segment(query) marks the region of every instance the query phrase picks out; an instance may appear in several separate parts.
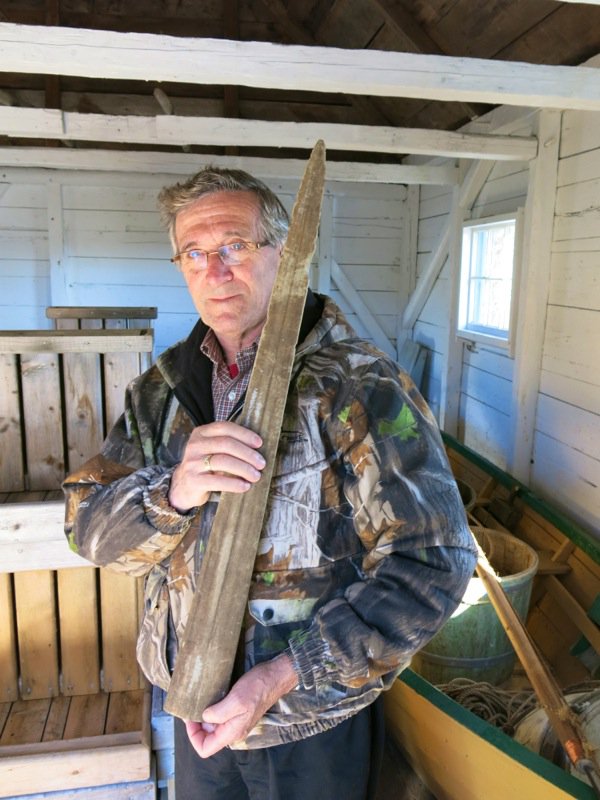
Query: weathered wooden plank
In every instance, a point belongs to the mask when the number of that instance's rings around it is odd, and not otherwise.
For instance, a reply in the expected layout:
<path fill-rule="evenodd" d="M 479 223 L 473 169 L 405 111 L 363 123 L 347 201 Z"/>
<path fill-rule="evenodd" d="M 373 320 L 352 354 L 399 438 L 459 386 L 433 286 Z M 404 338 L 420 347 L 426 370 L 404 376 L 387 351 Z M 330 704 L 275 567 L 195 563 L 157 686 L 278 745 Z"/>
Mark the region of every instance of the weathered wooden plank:
<path fill-rule="evenodd" d="M 58 609 L 60 628 L 61 676 L 61 693 L 68 696 L 94 693 L 100 690 L 100 658 L 96 577 L 97 570 L 93 567 L 83 567 L 78 569 L 58 570 L 57 575 Z"/>
<path fill-rule="evenodd" d="M 595 414 L 600 407 L 600 383 L 595 384 L 565 375 L 559 375 L 553 371 L 541 370 L 540 393 L 554 398 L 568 404 L 586 410 Z"/>
<path fill-rule="evenodd" d="M 27 473 L 28 488 L 33 490 L 58 488 L 65 474 L 65 460 L 63 446 L 63 417 L 62 413 L 59 362 L 58 356 L 50 352 L 24 352 L 21 356 L 21 373 L 24 431 L 26 445 Z"/>
<path fill-rule="evenodd" d="M 135 691 L 113 692 L 110 696 L 105 727 L 105 734 L 125 733 L 132 731 L 141 731 L 143 715 L 147 702 L 147 692 L 144 688 Z"/>
<path fill-rule="evenodd" d="M 568 512 L 572 518 L 591 531 L 597 530 L 600 480 L 600 463 L 596 457 L 587 455 L 545 434 L 538 433 L 535 438 L 534 461 L 532 468 L 532 477 L 533 485 L 540 488 L 544 495 L 551 497 L 556 506 Z"/>
<path fill-rule="evenodd" d="M 106 160 L 104 150 L 59 148 L 51 151 L 47 148 L 20 148 L 0 148 L 0 164 L 9 167 L 40 167 L 35 179 L 41 182 L 48 181 L 47 168 L 72 170 L 74 174 L 69 179 L 77 184 L 84 174 L 77 176 L 78 171 L 92 170 L 101 174 L 95 177 L 95 183 L 102 183 L 102 171 L 112 172 L 119 170 L 136 173 L 136 184 L 150 179 L 154 187 L 156 173 L 191 175 L 198 167 L 197 157 L 183 153 L 116 151 Z M 331 181 L 386 184 L 395 183 L 441 186 L 454 185 L 458 179 L 458 169 L 452 165 L 401 165 L 351 162 L 332 162 L 326 165 L 326 178 Z M 211 164 L 233 168 L 242 168 L 265 179 L 297 179 L 302 176 L 305 164 L 304 160 L 253 158 L 244 158 L 212 155 Z M 19 245 L 25 247 L 31 244 L 22 237 Z M 90 178 L 86 175 L 82 183 L 87 183 Z M 114 177 L 110 176 L 111 186 L 115 181 Z"/>
<path fill-rule="evenodd" d="M 0 702 L 12 701 L 18 699 L 18 676 L 15 629 L 13 593 L 10 575 L 6 574 L 0 574 Z"/>
<path fill-rule="evenodd" d="M 600 272 L 597 252 L 553 252 L 551 259 L 551 280 L 549 298 L 550 304 L 600 311 Z"/>
<path fill-rule="evenodd" d="M 145 34 L 90 31 L 72 28 L 27 26 L 4 23 L 0 29 L 0 51 L 6 70 L 31 74 L 53 74 L 122 79 L 131 79 L 229 85 L 263 86 L 273 88 L 396 97 L 415 97 L 436 100 L 600 110 L 600 97 L 596 70 L 590 67 L 544 66 L 520 63 L 408 53 L 273 44 L 264 42 L 235 41 L 157 36 Z M 238 63 L 245 63 L 242 74 L 237 67 Z"/>
<path fill-rule="evenodd" d="M 118 352 L 152 352 L 152 332 L 145 329 L 139 330 L 118 330 L 107 332 L 103 330 L 70 331 L 66 330 L 46 331 L 42 330 L 20 331 L 0 331 L 0 353 L 36 353 L 42 351 L 48 353 L 89 352 L 103 353 Z"/>
<path fill-rule="evenodd" d="M 24 466 L 22 456 L 22 425 L 19 401 L 18 366 L 16 358 L 13 354 L 0 354 L 0 395 L 2 403 L 0 417 L 0 487 L 2 491 L 18 491 L 25 488 L 24 473 Z"/>
<path fill-rule="evenodd" d="M 67 471 L 74 471 L 89 459 L 91 455 L 99 451 L 104 437 L 102 413 L 102 387 L 100 363 L 100 355 L 91 353 L 66 353 L 63 357 L 63 369 L 66 435 L 68 464 Z"/>
<path fill-rule="evenodd" d="M 86 787 L 31 794 L 27 793 L 26 800 L 156 800 L 157 796 L 156 780 L 151 775 L 148 779 L 141 781 L 132 781 L 125 783 L 114 783 L 92 787 Z"/>
<path fill-rule="evenodd" d="M 12 798 L 24 795 L 47 792 L 65 792 L 70 789 L 79 789 L 85 787 L 105 787 L 108 779 L 112 784 L 146 780 L 150 774 L 150 750 L 145 744 L 134 742 L 127 744 L 112 744 L 108 740 L 105 746 L 99 743 L 95 746 L 87 739 L 81 748 L 73 749 L 72 742 L 55 751 L 46 751 L 56 742 L 44 743 L 44 750 L 24 747 L 13 755 L 6 751 L 0 761 L 0 797 Z M 111 796 L 123 800 L 129 796 L 120 791 L 112 795 L 103 788 L 101 793 L 94 796 L 103 800 Z M 79 800 L 80 795 L 73 795 Z"/>
<path fill-rule="evenodd" d="M 92 695 L 72 696 L 63 736 L 64 740 L 74 740 L 86 737 L 98 737 L 104 734 L 109 695 L 102 691 Z"/>
<path fill-rule="evenodd" d="M 109 431 L 123 412 L 125 391 L 130 381 L 148 367 L 149 363 L 142 364 L 140 355 L 136 353 L 109 353 L 104 358 L 104 408 L 106 423 L 106 430 Z"/>
<path fill-rule="evenodd" d="M 0 738 L 0 746 L 20 745 L 40 742 L 43 734 L 50 705 L 50 698 L 42 699 L 17 700 L 12 704 L 9 715 Z"/>
<path fill-rule="evenodd" d="M 362 297 L 356 290 L 348 279 L 343 271 L 334 259 L 331 260 L 331 276 L 340 291 L 344 296 L 347 302 L 352 308 L 362 319 L 364 324 L 368 331 L 369 335 L 381 350 L 392 357 L 395 357 L 395 349 L 385 333 L 382 329 L 375 315 L 369 310 Z"/>
<path fill-rule="evenodd" d="M 54 577 L 52 572 L 32 571 L 16 573 L 14 577 L 14 597 L 16 613 L 19 658 L 21 682 L 21 696 L 29 700 L 54 696 L 59 693 L 58 656 L 58 634 L 56 622 Z"/>
<path fill-rule="evenodd" d="M 167 115 L 147 117 L 139 116 L 119 116 L 4 106 L 0 108 L 0 129 L 4 134 L 26 138 L 50 136 L 59 140 L 116 142 L 155 145 L 214 145 L 279 146 L 284 139 L 290 147 L 309 148 L 318 136 L 325 138 L 332 149 L 371 152 L 485 159 L 526 161 L 536 156 L 537 143 L 533 138 L 496 135 L 483 135 L 434 130 L 326 123 L 271 121 L 229 118 Z M 149 215 L 145 224 L 155 226 L 155 215 Z M 34 224 L 37 230 L 43 226 Z"/>
<path fill-rule="evenodd" d="M 513 397 L 510 410 L 512 425 L 511 451 L 508 462 L 515 477 L 528 484 L 533 446 L 535 419 L 545 332 L 546 308 L 550 282 L 550 258 L 558 162 L 558 145 L 560 138 L 560 115 L 555 111 L 544 110 L 539 115 L 538 132 L 540 143 L 539 155 L 530 168 L 528 195 L 525 211 L 523 246 L 518 303 L 519 311 L 515 333 L 518 341 L 527 343 L 526 347 L 521 346 L 515 365 L 513 384 Z"/>
<path fill-rule="evenodd" d="M 596 384 L 597 366 L 600 355 L 600 315 L 597 311 L 559 306 L 549 306 L 547 311 L 546 328 L 542 365 L 544 369 L 566 376 Z"/>
<path fill-rule="evenodd" d="M 600 148 L 600 120 L 598 114 L 580 111 L 567 111 L 563 115 L 561 135 L 560 154 L 561 159 L 575 154 Z"/>
<path fill-rule="evenodd" d="M 598 423 L 598 413 L 570 406 L 567 408 L 563 401 L 543 395 L 539 396 L 536 429 L 570 447 L 576 442 L 576 450 L 597 459 L 600 452 L 600 427 Z"/>
<path fill-rule="evenodd" d="M 62 740 L 70 703 L 69 697 L 59 696 L 51 699 L 50 706 L 43 733 L 42 740 L 44 742 Z"/>
<path fill-rule="evenodd" d="M 156 319 L 158 313 L 156 306 L 149 306 L 145 307 L 137 306 L 51 306 L 46 309 L 46 316 L 50 319 L 67 319 L 71 320 L 90 319 L 100 319 L 104 320 L 113 319 L 141 319 L 145 320 Z"/>
<path fill-rule="evenodd" d="M 102 627 L 102 664 L 103 690 L 109 692 L 136 689 L 140 686 L 139 671 L 135 654 L 135 646 L 138 630 L 137 581 L 129 576 L 100 569 L 100 596 Z"/>
<path fill-rule="evenodd" d="M 4 572 L 17 572 L 30 570 L 61 569 L 68 567 L 79 567 L 89 565 L 82 557 L 70 550 L 64 535 L 64 499 L 40 502 L 45 497 L 35 500 L 36 493 L 16 493 L 9 496 L 9 502 L 3 503 L 0 518 L 0 563 Z M 31 498 L 29 502 L 15 502 L 21 494 L 27 498 Z"/>

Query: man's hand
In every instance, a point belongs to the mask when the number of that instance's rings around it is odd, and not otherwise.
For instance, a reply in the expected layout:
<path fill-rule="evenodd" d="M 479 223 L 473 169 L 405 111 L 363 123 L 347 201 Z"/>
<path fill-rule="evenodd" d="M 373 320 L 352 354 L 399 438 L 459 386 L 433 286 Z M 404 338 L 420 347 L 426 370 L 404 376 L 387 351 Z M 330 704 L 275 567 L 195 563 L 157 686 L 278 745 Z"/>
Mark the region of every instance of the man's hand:
<path fill-rule="evenodd" d="M 245 492 L 259 479 L 266 462 L 257 449 L 262 445 L 262 438 L 246 428 L 231 422 L 224 421 L 211 423 L 194 429 L 186 446 L 183 458 L 173 473 L 169 494 L 169 503 L 182 513 L 193 507 L 204 505 L 212 491 Z"/>
<path fill-rule="evenodd" d="M 283 654 L 268 662 L 264 662 L 254 667 L 237 681 L 223 700 L 207 708 L 204 712 L 202 722 L 185 722 L 189 739 L 196 752 L 203 758 L 209 757 L 225 747 L 245 738 L 265 712 L 282 696 L 296 687 L 298 680 L 288 655 Z"/>

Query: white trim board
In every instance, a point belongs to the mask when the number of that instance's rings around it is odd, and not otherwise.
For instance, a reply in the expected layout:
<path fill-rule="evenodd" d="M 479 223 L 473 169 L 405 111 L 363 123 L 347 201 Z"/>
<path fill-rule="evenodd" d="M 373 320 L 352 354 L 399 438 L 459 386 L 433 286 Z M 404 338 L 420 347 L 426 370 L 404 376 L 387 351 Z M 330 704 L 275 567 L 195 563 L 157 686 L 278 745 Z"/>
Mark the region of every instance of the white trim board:
<path fill-rule="evenodd" d="M 5 71 L 26 73 L 200 84 L 260 86 L 270 88 L 437 100 L 548 107 L 562 109 L 600 110 L 600 84 L 596 71 L 589 67 L 555 66 L 421 54 L 191 38 L 45 26 L 32 26 L 0 23 L 0 60 Z"/>
<path fill-rule="evenodd" d="M 53 109 L 38 109 L 5 106 L 0 108 L 0 134 L 24 138 L 48 138 L 71 141 L 89 141 L 181 146 L 191 145 L 214 146 L 235 145 L 268 147 L 294 147 L 311 149 L 318 139 L 324 139 L 329 150 L 358 151 L 400 154 L 413 154 L 498 160 L 528 161 L 537 155 L 537 140 L 533 137 L 471 134 L 434 130 L 323 123 L 303 123 L 222 118 L 163 115 L 153 116 L 93 114 L 84 114 Z"/>
<path fill-rule="evenodd" d="M 178 174 L 191 175 L 203 164 L 208 163 L 225 167 L 243 169 L 267 179 L 300 179 L 304 173 L 306 161 L 298 159 L 254 158 L 198 154 L 88 149 L 0 147 L 0 166 L 11 168 L 39 168 L 43 170 L 54 170 L 93 171 Z M 458 168 L 452 164 L 438 165 L 401 165 L 328 161 L 326 165 L 326 179 L 332 181 L 363 183 L 454 185 L 458 180 Z M 45 172 L 40 178 L 41 183 L 47 181 L 49 176 Z"/>

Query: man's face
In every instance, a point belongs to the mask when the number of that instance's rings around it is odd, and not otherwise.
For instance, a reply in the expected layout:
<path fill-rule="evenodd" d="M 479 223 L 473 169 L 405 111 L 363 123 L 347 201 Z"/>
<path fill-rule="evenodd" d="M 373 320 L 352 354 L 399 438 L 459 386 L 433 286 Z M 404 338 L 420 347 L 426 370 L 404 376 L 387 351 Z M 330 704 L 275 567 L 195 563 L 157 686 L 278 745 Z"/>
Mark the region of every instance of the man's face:
<path fill-rule="evenodd" d="M 248 254 L 248 258 L 240 265 L 232 267 L 224 265 L 217 254 L 210 255 L 205 269 L 183 273 L 196 309 L 205 323 L 213 329 L 230 363 L 235 353 L 255 340 L 261 331 L 265 321 L 269 302 L 281 254 L 281 246 L 269 246 Z M 178 252 L 196 248 L 212 252 L 222 245 L 241 240 L 261 242 L 258 200 L 251 191 L 216 192 L 200 198 L 179 213 L 176 218 L 175 235 Z"/>

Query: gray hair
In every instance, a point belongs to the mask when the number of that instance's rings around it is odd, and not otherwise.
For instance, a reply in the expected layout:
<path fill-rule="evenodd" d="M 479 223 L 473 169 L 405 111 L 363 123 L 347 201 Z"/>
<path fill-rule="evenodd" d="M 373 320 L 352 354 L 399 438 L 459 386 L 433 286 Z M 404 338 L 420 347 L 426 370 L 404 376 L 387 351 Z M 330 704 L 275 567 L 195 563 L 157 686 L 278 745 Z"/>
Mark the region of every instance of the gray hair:
<path fill-rule="evenodd" d="M 289 218 L 287 212 L 278 197 L 263 182 L 244 171 L 211 166 L 207 166 L 184 182 L 163 188 L 158 196 L 158 205 L 162 220 L 168 230 L 174 249 L 176 249 L 175 232 L 175 225 L 177 214 L 202 196 L 220 192 L 249 191 L 254 193 L 259 203 L 260 227 L 259 235 L 271 244 L 279 244 L 286 241 L 289 224 Z"/>

